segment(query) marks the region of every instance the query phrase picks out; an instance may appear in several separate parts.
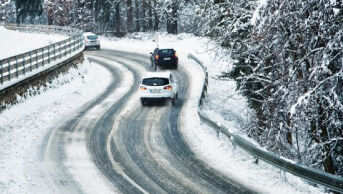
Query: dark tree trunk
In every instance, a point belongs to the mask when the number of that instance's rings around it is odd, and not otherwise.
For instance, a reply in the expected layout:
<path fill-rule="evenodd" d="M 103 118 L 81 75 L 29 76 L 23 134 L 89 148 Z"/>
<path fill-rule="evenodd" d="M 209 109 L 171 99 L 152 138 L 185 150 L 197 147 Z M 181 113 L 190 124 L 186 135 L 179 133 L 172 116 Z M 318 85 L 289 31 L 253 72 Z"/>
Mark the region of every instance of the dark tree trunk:
<path fill-rule="evenodd" d="M 157 31 L 159 28 L 159 22 L 160 20 L 159 15 L 157 9 L 158 9 L 157 2 L 156 0 L 153 0 L 154 6 L 154 31 Z"/>
<path fill-rule="evenodd" d="M 138 0 L 135 0 L 135 18 L 136 22 L 134 23 L 136 23 L 135 30 L 136 32 L 140 32 L 140 15 L 139 8 L 139 4 Z"/>
<path fill-rule="evenodd" d="M 290 129 L 291 123 L 291 121 L 290 114 L 287 114 L 286 117 L 287 129 L 288 127 L 287 136 L 287 141 L 289 145 L 292 145 L 293 143 L 292 130 Z M 298 145 L 297 148 L 299 149 Z"/>
<path fill-rule="evenodd" d="M 168 11 L 166 12 L 167 26 L 167 32 L 170 33 L 171 33 L 171 15 Z M 169 10 L 171 9 L 171 5 L 169 4 L 167 8 L 167 10 Z"/>
<path fill-rule="evenodd" d="M 176 0 L 174 0 L 171 5 L 168 6 L 168 10 L 172 10 L 170 14 L 168 12 L 167 15 L 167 32 L 173 34 L 177 34 L 178 32 L 177 25 L 178 9 L 178 5 Z"/>
<path fill-rule="evenodd" d="M 178 16 L 178 6 L 177 1 L 174 1 L 172 5 L 172 14 L 171 29 L 171 33 L 173 34 L 177 34 L 178 32 L 178 27 L 177 29 L 178 24 L 178 20 L 177 22 Z"/>
<path fill-rule="evenodd" d="M 132 32 L 134 31 L 133 16 L 133 11 L 132 0 L 127 0 L 127 30 L 128 32 Z"/>
<path fill-rule="evenodd" d="M 325 121 L 329 118 L 330 118 L 325 111 L 323 104 L 321 104 L 320 106 L 319 104 L 318 113 L 319 116 L 318 121 L 318 126 L 320 133 L 320 139 L 321 143 L 324 143 L 324 150 L 325 154 L 324 163 L 324 168 L 325 172 L 332 173 L 330 174 L 335 174 L 335 171 L 331 154 L 331 146 L 329 142 L 329 136 L 327 126 Z"/>
<path fill-rule="evenodd" d="M 142 17 L 142 24 L 143 32 L 146 32 L 148 28 L 147 29 L 147 25 L 146 14 L 147 4 L 146 0 L 142 0 L 142 11 L 141 15 L 142 13 L 141 19 Z"/>
<path fill-rule="evenodd" d="M 149 20 L 148 18 L 149 24 L 149 30 L 152 30 L 153 28 L 153 22 L 152 7 L 152 2 L 151 1 L 153 0 L 148 0 L 148 10 Z"/>
<path fill-rule="evenodd" d="M 121 16 L 120 11 L 120 2 L 118 2 L 115 6 L 115 24 L 116 34 L 117 36 L 121 36 L 121 18 L 120 14 Z"/>
<path fill-rule="evenodd" d="M 100 0 L 94 0 L 96 1 L 92 3 L 94 3 L 94 10 L 95 16 L 95 20 L 98 21 L 98 16 L 100 9 Z"/>

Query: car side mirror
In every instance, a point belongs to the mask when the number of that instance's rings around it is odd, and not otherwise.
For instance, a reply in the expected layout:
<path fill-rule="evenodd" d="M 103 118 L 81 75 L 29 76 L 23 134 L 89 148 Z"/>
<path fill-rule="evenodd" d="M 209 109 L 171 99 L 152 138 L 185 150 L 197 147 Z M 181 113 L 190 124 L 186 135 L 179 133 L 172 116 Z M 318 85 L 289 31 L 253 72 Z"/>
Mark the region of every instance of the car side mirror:
<path fill-rule="evenodd" d="M 154 53 L 150 52 L 151 55 Z"/>

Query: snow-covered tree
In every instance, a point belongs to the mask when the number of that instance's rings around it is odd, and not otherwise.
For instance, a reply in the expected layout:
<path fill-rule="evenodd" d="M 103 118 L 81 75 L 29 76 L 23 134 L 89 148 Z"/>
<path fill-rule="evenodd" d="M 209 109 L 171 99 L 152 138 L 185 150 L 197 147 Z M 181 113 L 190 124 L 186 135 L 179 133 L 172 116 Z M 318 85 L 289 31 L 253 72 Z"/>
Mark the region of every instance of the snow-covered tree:
<path fill-rule="evenodd" d="M 44 4 L 44 8 L 47 15 L 49 25 L 58 25 L 62 26 L 69 25 L 72 21 L 72 15 L 71 10 L 72 12 L 73 2 L 70 0 L 46 0 Z"/>
<path fill-rule="evenodd" d="M 42 0 L 15 0 L 16 10 L 16 21 L 18 24 L 21 23 L 28 23 L 26 22 L 34 23 L 37 17 L 41 16 L 43 11 L 42 4 Z"/>
<path fill-rule="evenodd" d="M 247 40 L 249 46 L 242 50 L 242 54 L 235 55 L 237 61 L 233 70 L 230 74 L 237 81 L 238 87 L 248 99 L 251 107 L 256 111 L 256 126 L 250 129 L 249 134 L 263 145 L 281 155 L 291 158 L 334 174 L 343 175 L 343 108 L 342 104 L 343 98 L 342 86 L 343 82 L 343 73 L 343 32 L 342 1 L 336 1 L 276 0 L 274 1 L 267 1 L 266 5 L 260 10 L 260 17 L 256 22 Z"/>

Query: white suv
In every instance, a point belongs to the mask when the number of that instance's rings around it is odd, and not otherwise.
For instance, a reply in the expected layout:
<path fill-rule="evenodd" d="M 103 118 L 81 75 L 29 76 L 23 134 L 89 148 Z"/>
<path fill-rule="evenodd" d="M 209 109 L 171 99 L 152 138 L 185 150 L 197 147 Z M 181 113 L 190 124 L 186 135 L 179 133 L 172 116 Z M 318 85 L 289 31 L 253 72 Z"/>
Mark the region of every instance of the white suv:
<path fill-rule="evenodd" d="M 92 47 L 97 48 L 95 49 L 100 50 L 100 41 L 97 35 L 93 33 L 89 32 L 85 32 L 87 33 L 83 33 L 83 37 L 84 41 L 85 49 Z"/>
<path fill-rule="evenodd" d="M 168 99 L 172 99 L 171 100 L 174 106 L 178 96 L 178 83 L 175 79 L 172 73 L 168 72 L 148 72 L 143 78 L 141 82 L 139 90 L 140 90 L 141 102 L 143 106 L 146 105 L 147 101 L 159 101 Z"/>

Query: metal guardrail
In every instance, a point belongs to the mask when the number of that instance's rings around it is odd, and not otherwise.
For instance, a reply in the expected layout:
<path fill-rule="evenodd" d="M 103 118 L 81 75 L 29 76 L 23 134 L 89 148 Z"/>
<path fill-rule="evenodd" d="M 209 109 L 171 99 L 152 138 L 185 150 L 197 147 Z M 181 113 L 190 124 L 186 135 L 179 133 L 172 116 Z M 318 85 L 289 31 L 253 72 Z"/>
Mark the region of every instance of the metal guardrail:
<path fill-rule="evenodd" d="M 81 52 L 83 49 L 83 41 L 80 30 L 72 28 L 56 26 L 34 25 L 21 25 L 19 26 L 11 24 L 7 24 L 4 26 L 8 29 L 24 31 L 28 31 L 48 33 L 56 33 L 65 34 L 69 36 L 69 38 L 53 44 L 27 52 L 17 55 L 2 59 L 0 59 L 0 86 L 7 82 L 17 78 L 49 64 L 78 51 Z"/>
<path fill-rule="evenodd" d="M 343 177 L 337 176 L 309 167 L 287 160 L 271 152 L 266 151 L 258 147 L 252 143 L 236 134 L 230 133 L 228 129 L 222 126 L 201 112 L 200 108 L 202 101 L 206 95 L 208 83 L 208 73 L 206 68 L 203 64 L 198 58 L 189 53 L 188 58 L 192 59 L 198 63 L 202 67 L 205 74 L 205 79 L 203 83 L 202 94 L 198 104 L 198 114 L 201 120 L 213 128 L 219 133 L 226 135 L 233 143 L 241 148 L 255 157 L 264 161 L 270 164 L 295 175 L 299 177 L 303 178 L 311 182 L 325 186 L 335 191 L 343 193 Z"/>

